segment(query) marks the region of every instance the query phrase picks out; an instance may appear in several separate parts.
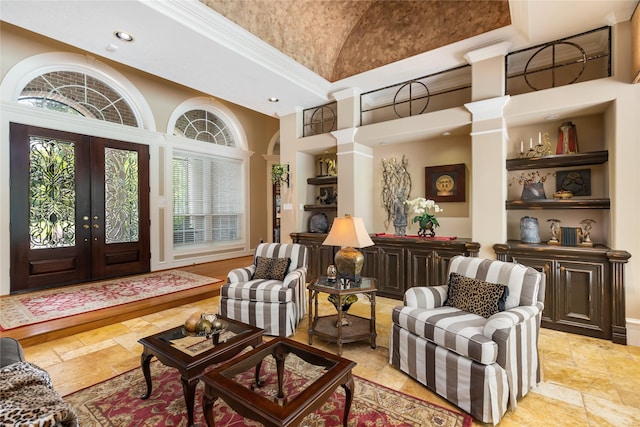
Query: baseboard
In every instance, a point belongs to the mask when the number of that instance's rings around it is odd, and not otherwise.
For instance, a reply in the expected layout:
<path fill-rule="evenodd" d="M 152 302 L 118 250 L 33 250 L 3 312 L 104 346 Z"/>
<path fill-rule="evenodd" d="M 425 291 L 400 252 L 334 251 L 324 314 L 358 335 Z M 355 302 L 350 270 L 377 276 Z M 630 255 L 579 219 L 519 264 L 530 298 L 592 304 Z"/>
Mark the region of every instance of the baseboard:
<path fill-rule="evenodd" d="M 627 345 L 635 346 L 640 347 L 640 319 L 626 318 L 627 340 Z"/>

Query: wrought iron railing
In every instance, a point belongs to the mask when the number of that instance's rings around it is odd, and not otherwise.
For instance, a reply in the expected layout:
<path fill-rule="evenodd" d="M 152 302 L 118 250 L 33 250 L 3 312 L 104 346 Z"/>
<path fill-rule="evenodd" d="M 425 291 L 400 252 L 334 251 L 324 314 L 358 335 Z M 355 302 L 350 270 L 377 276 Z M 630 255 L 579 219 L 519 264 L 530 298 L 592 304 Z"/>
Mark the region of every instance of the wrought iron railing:
<path fill-rule="evenodd" d="M 602 27 L 583 33 L 510 53 L 505 57 L 506 77 L 506 94 L 514 95 L 562 86 L 611 76 L 611 27 Z"/>
<path fill-rule="evenodd" d="M 471 101 L 471 65 L 462 66 L 432 74 L 361 94 L 361 125 L 365 125 L 382 122 L 399 118 L 408 117 L 458 106 Z"/>
<path fill-rule="evenodd" d="M 327 133 L 337 129 L 337 103 L 335 101 L 331 103 L 303 110 L 303 135 L 305 137 L 314 135 Z"/>

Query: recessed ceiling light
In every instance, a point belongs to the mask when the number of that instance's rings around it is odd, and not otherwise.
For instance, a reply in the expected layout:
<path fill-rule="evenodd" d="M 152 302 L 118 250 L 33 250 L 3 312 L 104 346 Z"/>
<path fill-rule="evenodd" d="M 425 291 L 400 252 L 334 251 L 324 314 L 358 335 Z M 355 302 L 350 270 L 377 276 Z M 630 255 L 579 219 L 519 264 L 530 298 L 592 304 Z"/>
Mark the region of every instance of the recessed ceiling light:
<path fill-rule="evenodd" d="M 275 97 L 272 97 L 268 98 L 269 103 L 270 102 L 274 102 L 273 103 L 279 102 L 279 99 Z"/>
<path fill-rule="evenodd" d="M 132 42 L 134 41 L 134 37 L 130 34 L 126 32 L 122 31 L 116 31 L 115 33 L 114 31 L 114 36 L 120 40 L 126 42 Z"/>
<path fill-rule="evenodd" d="M 451 132 L 447 131 L 446 131 L 441 134 L 444 136 L 450 136 L 451 134 Z"/>
<path fill-rule="evenodd" d="M 560 117 L 559 116 L 558 114 L 554 114 L 552 115 L 546 116 L 545 119 L 548 120 L 554 120 Z"/>
<path fill-rule="evenodd" d="M 383 140 L 384 141 L 380 141 L 379 144 L 380 145 L 386 145 L 390 142 L 389 141 Z"/>

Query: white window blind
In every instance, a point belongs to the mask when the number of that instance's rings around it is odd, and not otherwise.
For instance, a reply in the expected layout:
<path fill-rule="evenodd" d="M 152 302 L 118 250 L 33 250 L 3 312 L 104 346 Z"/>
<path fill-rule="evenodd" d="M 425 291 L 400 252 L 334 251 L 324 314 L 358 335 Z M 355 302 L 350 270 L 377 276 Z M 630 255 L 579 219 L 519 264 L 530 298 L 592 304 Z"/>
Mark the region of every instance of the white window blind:
<path fill-rule="evenodd" d="M 174 246 L 197 245 L 238 240 L 242 233 L 241 226 L 242 202 L 242 162 L 235 160 L 182 152 L 175 152 L 173 159 L 173 209 L 174 217 L 173 234 Z"/>

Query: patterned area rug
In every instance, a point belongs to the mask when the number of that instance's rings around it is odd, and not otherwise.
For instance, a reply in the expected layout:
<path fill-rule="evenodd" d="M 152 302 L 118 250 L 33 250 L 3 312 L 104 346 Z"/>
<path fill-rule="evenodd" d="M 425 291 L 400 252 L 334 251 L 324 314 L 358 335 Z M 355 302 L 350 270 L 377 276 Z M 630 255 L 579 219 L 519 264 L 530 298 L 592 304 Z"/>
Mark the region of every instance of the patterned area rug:
<path fill-rule="evenodd" d="M 156 361 L 151 366 L 153 389 L 149 400 L 141 400 L 140 396 L 147 390 L 141 369 L 136 369 L 65 397 L 78 413 L 80 427 L 124 427 L 128 426 L 145 427 L 187 426 L 186 410 L 181 383 L 176 369 L 169 368 Z M 469 427 L 473 424 L 470 416 L 449 410 L 355 376 L 354 398 L 349 415 L 349 426 L 403 426 Z M 287 357 L 284 381 L 285 393 L 290 400 L 307 384 L 323 372 L 320 368 L 314 367 L 291 354 Z M 345 398 L 343 390 L 340 386 L 321 408 L 304 419 L 300 426 L 313 427 L 330 427 L 342 425 L 344 402 Z M 263 424 L 239 416 L 222 400 L 218 399 L 214 404 L 215 427 L 260 426 Z M 261 376 L 265 381 L 265 387 L 257 389 L 262 395 L 273 396 L 277 393 L 277 381 L 273 359 L 269 356 L 263 364 Z M 201 408 L 203 387 L 201 383 L 197 385 L 194 411 L 196 427 L 206 426 Z M 238 381 L 249 387 L 254 378 L 253 369 L 240 375 Z M 247 394 L 253 393 L 247 388 Z"/>
<path fill-rule="evenodd" d="M 7 330 L 19 327 L 115 306 L 219 282 L 222 280 L 178 270 L 165 271 L 98 282 L 64 288 L 59 288 L 16 295 L 0 298 L 0 330 Z"/>

